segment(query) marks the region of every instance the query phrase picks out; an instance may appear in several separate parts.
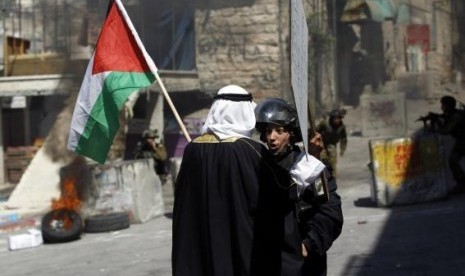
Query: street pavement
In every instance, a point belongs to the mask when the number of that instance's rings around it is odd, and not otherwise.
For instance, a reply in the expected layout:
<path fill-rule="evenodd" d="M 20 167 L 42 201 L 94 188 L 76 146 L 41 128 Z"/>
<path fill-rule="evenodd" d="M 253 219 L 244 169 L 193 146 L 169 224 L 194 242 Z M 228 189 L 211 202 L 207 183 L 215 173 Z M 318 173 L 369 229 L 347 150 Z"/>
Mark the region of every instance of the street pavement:
<path fill-rule="evenodd" d="M 368 146 L 368 138 L 350 136 L 348 142 L 348 151 L 339 161 L 338 172 L 338 191 L 342 198 L 345 220 L 342 234 L 335 242 L 328 253 L 328 276 L 355 275 L 359 276 L 370 275 L 465 275 L 465 234 L 465 195 L 455 195 L 441 201 L 388 208 L 377 208 L 370 199 L 371 175 L 366 165 L 369 161 Z M 0 232 L 0 276 L 37 275 L 145 275 L 166 276 L 171 275 L 170 261 L 171 241 L 171 229 L 172 187 L 164 185 L 166 208 L 167 214 L 142 224 L 132 224 L 128 229 L 107 233 L 84 233 L 79 240 L 67 243 L 41 245 L 37 247 L 13 251 L 8 251 L 7 236 L 23 232 L 28 227 L 10 232 Z"/>
<path fill-rule="evenodd" d="M 371 200 L 371 174 L 366 165 L 369 160 L 368 145 L 369 138 L 355 137 L 349 137 L 347 155 L 340 159 L 338 181 L 339 193 L 342 197 L 344 217 L 344 225 L 342 234 L 335 242 L 328 253 L 328 275 L 355 275 L 359 276 L 378 275 L 382 276 L 393 275 L 465 275 L 465 237 L 464 233 L 465 225 L 465 195 L 454 195 L 439 201 L 386 208 L 376 207 Z"/>

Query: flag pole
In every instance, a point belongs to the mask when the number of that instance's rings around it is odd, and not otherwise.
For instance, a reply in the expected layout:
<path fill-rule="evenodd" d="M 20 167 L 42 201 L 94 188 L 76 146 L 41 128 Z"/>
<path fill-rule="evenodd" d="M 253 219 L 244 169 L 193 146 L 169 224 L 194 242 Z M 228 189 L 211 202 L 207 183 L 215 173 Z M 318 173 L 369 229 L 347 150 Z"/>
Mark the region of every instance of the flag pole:
<path fill-rule="evenodd" d="M 155 75 L 156 79 L 160 86 L 163 94 L 169 105 L 187 141 L 190 142 L 191 140 L 190 136 L 187 131 L 169 96 L 163 83 L 158 74 L 158 70 L 154 63 L 152 59 L 148 54 L 133 25 L 123 5 L 120 0 L 114 0 L 122 14 L 128 26 L 132 33 L 135 40 L 147 62 L 147 64 L 152 73 Z"/>
<path fill-rule="evenodd" d="M 158 74 L 159 73 L 155 73 L 155 76 L 158 83 L 159 84 L 167 102 L 175 116 L 176 120 L 177 120 L 180 127 L 185 137 L 188 142 L 191 142 L 191 138 L 184 125 L 171 100 L 161 79 Z"/>

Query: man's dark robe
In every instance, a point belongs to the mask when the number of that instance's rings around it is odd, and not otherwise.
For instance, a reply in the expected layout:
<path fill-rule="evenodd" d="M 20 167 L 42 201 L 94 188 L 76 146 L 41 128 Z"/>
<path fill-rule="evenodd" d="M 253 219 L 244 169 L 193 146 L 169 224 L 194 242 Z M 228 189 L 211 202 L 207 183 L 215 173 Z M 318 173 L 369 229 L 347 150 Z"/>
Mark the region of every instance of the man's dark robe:
<path fill-rule="evenodd" d="M 173 275 L 205 276 L 214 275 L 222 276 L 253 275 L 280 275 L 280 258 L 284 224 L 283 220 L 284 212 L 281 206 L 287 199 L 287 187 L 281 187 L 279 183 L 288 183 L 288 174 L 274 165 L 267 149 L 261 144 L 250 139 L 227 139 L 220 142 L 215 136 L 206 134 L 198 138 L 186 146 L 175 187 L 175 197 L 173 218 L 172 265 Z"/>

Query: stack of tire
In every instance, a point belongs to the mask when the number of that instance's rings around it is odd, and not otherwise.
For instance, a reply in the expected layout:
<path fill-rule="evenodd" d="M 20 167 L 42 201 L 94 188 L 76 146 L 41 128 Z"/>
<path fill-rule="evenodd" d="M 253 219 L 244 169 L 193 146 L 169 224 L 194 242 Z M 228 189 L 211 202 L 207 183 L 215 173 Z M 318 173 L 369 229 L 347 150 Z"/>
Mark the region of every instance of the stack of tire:
<path fill-rule="evenodd" d="M 107 232 L 119 230 L 129 228 L 130 222 L 129 216 L 127 212 L 115 212 L 117 213 L 104 214 L 96 215 L 85 218 L 84 231 L 90 233 Z"/>
<path fill-rule="evenodd" d="M 46 214 L 42 219 L 41 227 L 43 239 L 45 243 L 58 243 L 74 241 L 80 238 L 82 232 L 92 233 L 109 232 L 129 228 L 130 224 L 129 214 L 126 212 L 117 212 L 106 214 L 93 215 L 88 217 L 83 221 L 80 215 L 76 211 L 67 209 L 56 209 L 58 210 L 53 210 Z"/>

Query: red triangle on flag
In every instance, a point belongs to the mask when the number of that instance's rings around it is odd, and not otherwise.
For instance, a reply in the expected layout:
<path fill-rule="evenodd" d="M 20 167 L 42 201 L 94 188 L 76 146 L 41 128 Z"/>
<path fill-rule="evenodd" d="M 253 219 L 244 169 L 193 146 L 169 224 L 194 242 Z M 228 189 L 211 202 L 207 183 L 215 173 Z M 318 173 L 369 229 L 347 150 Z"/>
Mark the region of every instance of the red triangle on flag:
<path fill-rule="evenodd" d="M 107 71 L 134 72 L 149 72 L 150 70 L 143 54 L 136 42 L 133 35 L 116 3 L 112 0 L 112 4 L 102 28 L 97 43 L 94 55 L 94 61 L 92 74 L 95 74 Z"/>

